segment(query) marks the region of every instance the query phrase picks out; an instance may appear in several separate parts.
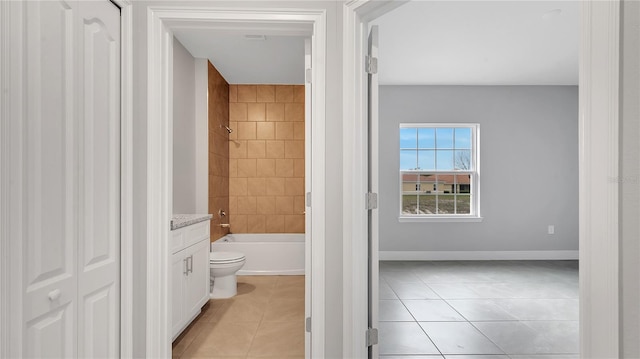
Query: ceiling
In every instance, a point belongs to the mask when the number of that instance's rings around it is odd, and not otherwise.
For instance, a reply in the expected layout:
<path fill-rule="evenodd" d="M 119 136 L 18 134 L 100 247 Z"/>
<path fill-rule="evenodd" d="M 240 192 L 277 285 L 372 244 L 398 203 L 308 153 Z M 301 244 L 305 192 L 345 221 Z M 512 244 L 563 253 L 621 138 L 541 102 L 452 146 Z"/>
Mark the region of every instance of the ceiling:
<path fill-rule="evenodd" d="M 578 85 L 579 1 L 433 1 L 417 0 L 409 2 L 375 20 L 373 24 L 379 25 L 379 84 L 432 85 Z M 284 84 L 304 84 L 304 39 L 309 36 L 310 29 L 302 28 L 297 31 L 284 30 L 258 24 L 253 29 L 203 26 L 199 28 L 191 26 L 177 27 L 174 35 L 194 57 L 209 59 L 229 82 L 235 84 L 261 83 Z M 264 40 L 248 40 L 245 35 L 266 35 Z"/>

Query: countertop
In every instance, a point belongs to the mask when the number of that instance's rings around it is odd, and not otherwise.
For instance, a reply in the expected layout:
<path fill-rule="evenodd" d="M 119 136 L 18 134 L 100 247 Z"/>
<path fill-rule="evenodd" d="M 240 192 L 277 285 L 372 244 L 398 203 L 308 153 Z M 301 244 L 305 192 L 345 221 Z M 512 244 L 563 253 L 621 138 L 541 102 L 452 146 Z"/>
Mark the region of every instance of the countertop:
<path fill-rule="evenodd" d="M 212 218 L 212 214 L 174 214 L 171 221 L 171 230 L 175 230 L 179 228 L 185 227 L 190 225 L 209 220 Z"/>

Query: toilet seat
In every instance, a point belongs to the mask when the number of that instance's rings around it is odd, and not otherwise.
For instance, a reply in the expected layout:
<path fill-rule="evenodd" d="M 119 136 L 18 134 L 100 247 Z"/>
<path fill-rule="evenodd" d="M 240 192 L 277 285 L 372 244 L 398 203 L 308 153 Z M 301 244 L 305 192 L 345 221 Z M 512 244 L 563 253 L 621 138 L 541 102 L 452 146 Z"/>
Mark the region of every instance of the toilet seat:
<path fill-rule="evenodd" d="M 210 252 L 210 264 L 227 264 L 240 262 L 245 260 L 245 255 L 241 253 L 237 252 Z"/>

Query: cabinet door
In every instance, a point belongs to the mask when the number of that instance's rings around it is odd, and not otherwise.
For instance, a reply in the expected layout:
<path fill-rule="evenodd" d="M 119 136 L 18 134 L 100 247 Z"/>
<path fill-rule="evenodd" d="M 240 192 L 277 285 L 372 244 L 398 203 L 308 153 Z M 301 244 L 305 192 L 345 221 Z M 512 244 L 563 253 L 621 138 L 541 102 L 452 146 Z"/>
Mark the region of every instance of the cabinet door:
<path fill-rule="evenodd" d="M 171 272 L 172 277 L 170 291 L 172 296 L 171 315 L 171 331 L 173 340 L 178 335 L 184 324 L 184 301 L 183 299 L 186 275 L 185 274 L 186 270 L 185 251 L 183 250 L 172 255 L 171 258 L 172 267 Z"/>
<path fill-rule="evenodd" d="M 185 297 L 185 315 L 186 319 L 190 319 L 199 313 L 202 306 L 208 301 L 209 295 L 209 239 L 198 242 L 185 250 L 186 252 L 185 256 L 189 258 L 190 264 L 190 271 L 187 277 L 187 287 L 184 293 Z"/>

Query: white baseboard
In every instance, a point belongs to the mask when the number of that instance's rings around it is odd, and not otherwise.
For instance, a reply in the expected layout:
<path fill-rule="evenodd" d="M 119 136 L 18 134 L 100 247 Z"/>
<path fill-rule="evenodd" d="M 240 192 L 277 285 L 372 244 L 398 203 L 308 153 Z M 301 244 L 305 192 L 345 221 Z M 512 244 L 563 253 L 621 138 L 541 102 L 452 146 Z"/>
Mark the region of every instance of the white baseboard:
<path fill-rule="evenodd" d="M 420 260 L 429 260 L 433 261 L 442 260 L 577 260 L 579 257 L 579 250 L 543 250 L 539 251 L 379 251 L 379 260 L 397 261 Z"/>

